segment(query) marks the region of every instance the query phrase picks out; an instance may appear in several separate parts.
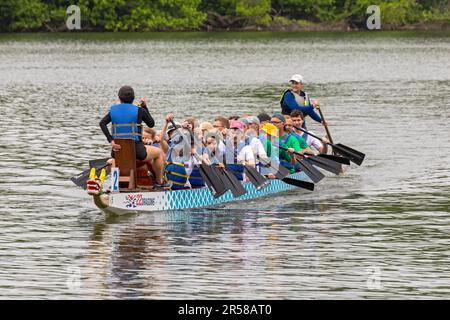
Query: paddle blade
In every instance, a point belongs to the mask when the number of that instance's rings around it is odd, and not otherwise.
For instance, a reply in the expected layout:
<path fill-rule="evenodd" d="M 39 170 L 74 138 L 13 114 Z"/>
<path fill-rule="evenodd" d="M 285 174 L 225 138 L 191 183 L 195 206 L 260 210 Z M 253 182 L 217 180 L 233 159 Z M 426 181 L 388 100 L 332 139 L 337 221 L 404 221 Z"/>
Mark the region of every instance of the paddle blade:
<path fill-rule="evenodd" d="M 290 171 L 286 168 L 281 165 L 278 165 L 278 169 L 275 175 L 277 179 L 282 180 L 290 174 Z"/>
<path fill-rule="evenodd" d="M 350 165 L 350 161 L 349 159 L 344 157 L 327 154 L 318 154 L 317 157 L 319 157 L 331 160 L 345 165 Z"/>
<path fill-rule="evenodd" d="M 71 180 L 74 184 L 83 189 L 86 190 L 86 185 L 88 178 L 89 180 L 90 171 L 92 170 L 88 169 L 84 171 L 77 175 L 72 177 Z"/>
<path fill-rule="evenodd" d="M 218 175 L 214 168 L 208 165 L 204 164 L 200 164 L 199 168 L 200 174 L 205 181 L 205 182 L 207 186 L 214 198 L 217 198 L 221 196 L 229 190 L 226 187 L 223 183 L 221 179 Z"/>
<path fill-rule="evenodd" d="M 339 154 L 347 158 L 351 161 L 358 165 L 361 165 L 365 157 L 365 154 L 349 147 L 341 144 L 336 144 L 332 145 L 334 151 Z"/>
<path fill-rule="evenodd" d="M 247 193 L 246 189 L 243 186 L 239 181 L 234 175 L 234 174 L 228 171 L 223 169 L 224 170 L 219 170 L 222 172 L 222 176 L 225 180 L 226 178 L 232 187 L 231 191 L 234 197 L 239 197 Z"/>
<path fill-rule="evenodd" d="M 317 169 L 311 164 L 304 160 L 297 157 L 296 158 L 297 162 L 299 163 L 300 167 L 305 174 L 315 183 L 317 183 L 321 181 L 325 176 Z"/>
<path fill-rule="evenodd" d="M 103 158 L 99 159 L 89 160 L 89 166 L 90 168 L 94 167 L 96 168 L 101 167 L 111 158 Z"/>
<path fill-rule="evenodd" d="M 282 179 L 282 181 L 288 184 L 294 185 L 294 186 L 306 189 L 312 191 L 314 190 L 314 184 L 309 182 L 304 181 L 286 177 L 287 178 Z"/>
<path fill-rule="evenodd" d="M 260 190 L 270 184 L 270 181 L 263 176 L 254 168 L 250 166 L 244 166 L 246 175 L 252 184 L 254 185 L 257 190 Z"/>
<path fill-rule="evenodd" d="M 86 190 L 86 184 L 90 177 L 91 169 L 88 169 L 84 171 L 77 175 L 72 177 L 71 180 L 74 184 L 80 187 L 85 190 Z M 107 167 L 109 165 L 106 163 L 105 162 L 102 166 L 94 168 L 96 169 L 96 176 L 100 176 L 101 172 L 102 169 Z"/>
<path fill-rule="evenodd" d="M 327 159 L 314 156 L 308 156 L 306 160 L 310 162 L 314 165 L 332 173 L 338 175 L 342 172 L 342 165 L 333 161 Z"/>

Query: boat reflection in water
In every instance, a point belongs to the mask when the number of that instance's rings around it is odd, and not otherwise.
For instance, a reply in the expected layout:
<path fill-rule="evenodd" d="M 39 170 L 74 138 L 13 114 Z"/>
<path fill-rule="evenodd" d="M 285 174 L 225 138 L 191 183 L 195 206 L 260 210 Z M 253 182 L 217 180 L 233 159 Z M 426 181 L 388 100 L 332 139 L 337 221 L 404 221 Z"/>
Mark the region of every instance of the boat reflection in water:
<path fill-rule="evenodd" d="M 289 210 L 288 205 L 284 211 L 226 209 L 174 211 L 116 217 L 107 217 L 105 221 L 95 224 L 89 244 L 89 256 L 92 269 L 88 274 L 103 284 L 105 297 L 122 298 L 188 298 L 225 297 L 238 292 L 239 297 L 268 297 L 266 293 L 262 293 L 258 288 L 267 284 L 257 282 L 258 277 L 269 277 L 272 286 L 282 286 L 283 281 L 296 273 L 297 283 L 314 281 L 309 269 L 315 269 L 321 260 L 320 252 L 309 245 L 311 237 L 327 237 L 329 231 L 325 228 L 317 228 L 317 223 L 310 224 Z M 287 250 L 286 241 L 290 241 L 293 246 L 302 246 L 302 269 L 298 268 L 298 259 Z M 322 210 L 314 202 L 301 202 L 310 209 Z M 274 293 L 271 298 L 281 297 Z M 298 202 L 291 207 L 298 208 Z M 210 286 L 202 285 L 206 281 Z M 239 282 L 233 281 L 237 277 Z"/>

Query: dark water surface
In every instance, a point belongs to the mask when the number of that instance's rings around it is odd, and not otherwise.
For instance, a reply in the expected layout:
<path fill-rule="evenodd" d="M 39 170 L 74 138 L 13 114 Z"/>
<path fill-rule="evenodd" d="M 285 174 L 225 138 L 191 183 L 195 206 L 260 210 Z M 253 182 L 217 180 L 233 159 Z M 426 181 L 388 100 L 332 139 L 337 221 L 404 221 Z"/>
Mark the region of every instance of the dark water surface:
<path fill-rule="evenodd" d="M 0 280 L 0 298 L 269 298 L 390 298 L 450 298 L 450 33 L 374 33 L 265 33 L 85 34 L 50 34 L 0 35 Z M 178 119 L 191 115 L 210 121 L 214 116 L 277 111 L 280 95 L 292 73 L 300 73 L 308 80 L 307 89 L 313 97 L 320 98 L 335 140 L 365 152 L 367 156 L 362 167 L 353 166 L 342 176 L 327 176 L 312 193 L 300 190 L 269 198 L 231 204 L 218 209 L 110 217 L 101 213 L 86 194 L 71 183 L 69 177 L 87 168 L 87 160 L 104 157 L 108 152 L 108 146 L 97 124 L 123 84 L 132 84 L 138 96 L 148 96 L 152 113 L 160 128 L 163 114 L 173 111 Z M 322 135 L 324 130 L 309 120 L 309 127 Z"/>

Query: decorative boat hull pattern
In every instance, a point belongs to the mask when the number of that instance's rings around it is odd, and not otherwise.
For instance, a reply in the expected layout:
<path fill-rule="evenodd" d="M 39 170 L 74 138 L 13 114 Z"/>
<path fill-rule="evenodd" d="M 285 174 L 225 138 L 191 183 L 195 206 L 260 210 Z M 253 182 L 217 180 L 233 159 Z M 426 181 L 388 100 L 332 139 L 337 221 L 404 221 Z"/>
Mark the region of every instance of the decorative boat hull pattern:
<path fill-rule="evenodd" d="M 229 191 L 215 200 L 208 188 L 178 190 L 174 191 L 119 193 L 111 193 L 107 195 L 102 195 L 99 197 L 104 197 L 101 202 L 95 201 L 98 207 L 108 213 L 119 214 L 142 212 L 189 209 L 196 208 L 207 207 L 229 202 L 253 199 L 281 192 L 287 190 L 295 189 L 296 187 L 275 179 L 270 181 L 270 185 L 261 190 L 257 190 L 250 182 L 243 183 L 247 193 L 240 197 L 236 198 Z M 287 176 L 298 180 L 311 181 L 303 172 L 299 172 Z M 102 202 L 106 204 L 103 206 L 98 204 Z"/>

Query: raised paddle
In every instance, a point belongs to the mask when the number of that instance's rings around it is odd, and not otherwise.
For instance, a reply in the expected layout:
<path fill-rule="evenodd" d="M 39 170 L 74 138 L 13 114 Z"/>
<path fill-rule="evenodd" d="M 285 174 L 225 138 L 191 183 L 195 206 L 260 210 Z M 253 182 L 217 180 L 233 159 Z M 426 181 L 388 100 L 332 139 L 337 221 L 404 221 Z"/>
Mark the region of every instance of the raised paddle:
<path fill-rule="evenodd" d="M 90 168 L 94 167 L 98 167 L 103 165 L 111 158 L 103 158 L 99 159 L 89 160 L 89 166 Z"/>
<path fill-rule="evenodd" d="M 347 158 L 351 161 L 358 165 L 361 165 L 365 157 L 365 154 L 342 144 L 334 144 L 330 142 L 331 143 L 326 143 L 329 145 L 339 154 Z M 304 129 L 296 126 L 293 127 L 312 136 L 320 140 L 321 140 L 319 137 Z"/>
<path fill-rule="evenodd" d="M 74 184 L 80 187 L 85 190 L 86 190 L 86 184 L 89 179 L 91 168 L 90 168 L 72 177 L 71 180 Z M 108 166 L 108 162 L 107 164 L 106 161 L 102 163 L 100 163 L 100 160 L 98 164 L 97 162 L 97 166 L 91 166 L 96 169 L 96 171 L 97 177 L 100 173 L 101 169 L 105 168 Z M 92 160 L 95 161 L 97 160 Z"/>

